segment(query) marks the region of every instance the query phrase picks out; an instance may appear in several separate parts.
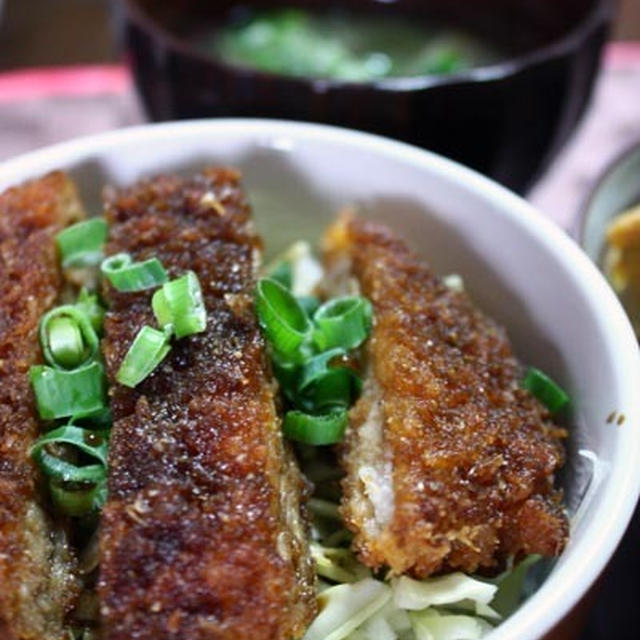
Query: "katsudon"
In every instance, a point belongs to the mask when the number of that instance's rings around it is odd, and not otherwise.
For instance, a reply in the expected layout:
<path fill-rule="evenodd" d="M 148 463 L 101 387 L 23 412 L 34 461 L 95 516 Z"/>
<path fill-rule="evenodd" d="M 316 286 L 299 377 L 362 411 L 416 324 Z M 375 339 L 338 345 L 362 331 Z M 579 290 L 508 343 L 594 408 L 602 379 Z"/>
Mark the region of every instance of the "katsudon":
<path fill-rule="evenodd" d="M 464 619 L 468 640 L 484 637 L 509 611 L 491 608 L 502 582 L 487 578 L 562 552 L 568 538 L 568 520 L 554 476 L 563 463 L 566 432 L 552 416 L 569 398 L 539 371 L 532 387 L 502 328 L 475 307 L 468 296 L 434 275 L 390 229 L 353 214 L 339 218 L 322 240 L 323 265 L 315 259 L 309 245 L 300 242 L 268 267 L 261 267 L 263 247 L 237 170 L 209 167 L 192 176 L 159 175 L 124 188 L 105 188 L 103 215 L 87 218 L 72 180 L 60 171 L 0 195 L 0 377 L 0 633 L 11 640 L 162 640 L 323 640 L 434 639 Z"/>

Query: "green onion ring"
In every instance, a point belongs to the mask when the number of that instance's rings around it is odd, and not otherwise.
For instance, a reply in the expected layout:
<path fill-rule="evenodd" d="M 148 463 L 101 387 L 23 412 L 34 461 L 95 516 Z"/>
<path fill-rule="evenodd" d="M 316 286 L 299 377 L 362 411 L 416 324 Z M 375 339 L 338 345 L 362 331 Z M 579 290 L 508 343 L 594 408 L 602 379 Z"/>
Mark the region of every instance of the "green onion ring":
<path fill-rule="evenodd" d="M 78 367 L 95 358 L 99 348 L 99 339 L 87 314 L 75 305 L 65 305 L 52 309 L 41 318 L 39 329 L 39 336 L 45 360 L 52 366 L 62 369 L 70 369 Z"/>
<path fill-rule="evenodd" d="M 80 418 L 93 414 L 106 407 L 105 378 L 103 368 L 99 362 L 95 361 L 78 369 L 70 371 L 55 369 L 51 367 L 40 365 L 32 366 L 29 371 L 30 382 L 33 388 L 40 417 L 44 420 L 50 420 L 74 416 Z"/>
<path fill-rule="evenodd" d="M 56 235 L 56 241 L 60 255 L 62 269 L 92 266 L 99 264 L 103 257 L 103 247 L 107 237 L 108 229 L 107 222 L 102 218 L 94 218 L 80 222 L 68 227 Z"/>
<path fill-rule="evenodd" d="M 104 259 L 101 265 L 101 272 L 119 292 L 133 292 L 153 288 L 166 282 L 168 278 L 166 271 L 160 261 L 154 257 L 141 262 L 134 262 L 128 253 L 120 253 Z"/>
<path fill-rule="evenodd" d="M 159 331 L 148 326 L 143 326 L 139 331 L 125 356 L 116 376 L 117 381 L 127 387 L 133 388 L 149 376 L 167 355 L 171 348 L 169 341 L 173 326 L 167 325 L 164 331 Z"/>
<path fill-rule="evenodd" d="M 523 387 L 542 402 L 553 415 L 570 404 L 570 396 L 554 381 L 539 369 L 532 367 L 528 369 L 523 381 Z"/>
<path fill-rule="evenodd" d="M 362 387 L 361 379 L 353 370 L 347 367 L 333 367 L 317 377 L 308 385 L 304 391 L 300 391 L 294 402 L 297 407 L 306 411 L 323 413 L 330 410 L 340 408 L 348 408 L 360 394 Z"/>
<path fill-rule="evenodd" d="M 89 430 L 69 424 L 50 431 L 39 437 L 30 450 L 30 455 L 37 459 L 43 450 L 43 448 L 49 444 L 58 444 L 60 443 L 72 445 L 84 453 L 96 458 L 105 468 L 107 464 L 109 430 Z"/>
<path fill-rule="evenodd" d="M 189 271 L 183 276 L 166 283 L 155 293 L 152 299 L 152 306 L 158 322 L 161 327 L 172 324 L 175 336 L 179 339 L 194 334 L 202 332 L 206 329 L 207 315 L 203 300 L 201 287 L 197 276 L 193 271 Z"/>
<path fill-rule="evenodd" d="M 302 348 L 311 336 L 312 326 L 307 315 L 293 295 L 281 284 L 274 280 L 264 278 L 259 281 L 256 290 L 256 297 L 255 304 L 259 322 L 274 350 L 286 359 L 297 362 L 303 359 Z"/>
<path fill-rule="evenodd" d="M 69 516 L 76 517 L 80 517 L 92 512 L 97 512 L 104 506 L 107 496 L 106 480 L 101 481 L 92 486 L 80 489 L 76 488 L 71 489 L 64 486 L 64 483 L 51 479 L 49 483 L 49 487 L 53 503 L 59 511 Z"/>
<path fill-rule="evenodd" d="M 329 365 L 330 361 L 346 354 L 344 349 L 339 347 L 331 349 L 313 357 L 304 363 L 301 373 L 299 385 L 299 390 L 303 391 L 320 376 L 324 375 L 329 369 Z"/>
<path fill-rule="evenodd" d="M 315 313 L 313 317 L 315 328 L 313 335 L 314 344 L 322 351 L 337 347 L 349 350 L 361 345 L 370 333 L 372 321 L 372 308 L 370 302 L 364 297 L 349 296 L 331 300 L 321 306 Z"/>
<path fill-rule="evenodd" d="M 283 426 L 283 433 L 289 439 L 308 444 L 317 446 L 334 444 L 342 440 L 348 423 L 348 413 L 346 409 L 341 409 L 322 415 L 312 415 L 296 410 L 288 411 L 285 415 Z"/>
<path fill-rule="evenodd" d="M 105 313 L 105 310 L 99 301 L 97 294 L 90 293 L 84 286 L 78 296 L 74 306 L 86 315 L 91 323 L 96 334 L 101 334 L 103 327 L 103 321 Z"/>
<path fill-rule="evenodd" d="M 278 382 L 281 390 L 288 399 L 293 402 L 295 400 L 298 390 L 298 381 L 300 373 L 300 369 L 299 365 L 278 358 L 277 354 L 273 353 L 271 358 L 274 374 Z"/>

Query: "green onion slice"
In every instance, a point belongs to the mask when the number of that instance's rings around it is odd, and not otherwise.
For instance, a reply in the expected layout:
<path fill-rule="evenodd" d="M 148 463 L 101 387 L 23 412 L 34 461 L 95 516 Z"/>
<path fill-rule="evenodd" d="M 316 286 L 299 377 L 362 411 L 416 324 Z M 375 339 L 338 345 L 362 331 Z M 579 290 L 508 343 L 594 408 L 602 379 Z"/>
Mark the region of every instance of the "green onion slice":
<path fill-rule="evenodd" d="M 556 413 L 568 405 L 570 401 L 568 394 L 555 382 L 545 374 L 537 368 L 531 367 L 528 370 L 523 381 L 523 387 L 529 391 L 544 404 L 551 413 Z"/>
<path fill-rule="evenodd" d="M 51 365 L 57 368 L 69 369 L 78 367 L 95 357 L 99 348 L 99 340 L 88 315 L 75 305 L 64 305 L 53 309 L 44 315 L 41 320 L 39 330 L 39 336 L 45 360 Z"/>
<path fill-rule="evenodd" d="M 107 222 L 102 218 L 94 218 L 74 224 L 57 234 L 56 241 L 60 255 L 63 269 L 92 266 L 99 264 L 103 257 L 103 247 L 107 237 L 108 229 Z"/>
<path fill-rule="evenodd" d="M 295 401 L 298 406 L 306 411 L 323 412 L 329 409 L 343 407 L 347 409 L 360 393 L 362 386 L 361 378 L 350 368 L 343 366 L 328 366 L 332 360 L 345 354 L 344 349 L 336 348 L 323 353 L 310 359 L 304 366 L 301 373 L 297 397 Z"/>
<path fill-rule="evenodd" d="M 95 361 L 80 368 L 69 371 L 57 369 L 47 366 L 39 365 L 31 367 L 29 373 L 30 381 L 34 390 L 39 415 L 44 420 L 49 420 L 74 416 L 80 418 L 93 414 L 101 410 L 106 406 L 105 379 L 102 365 Z"/>
<path fill-rule="evenodd" d="M 128 253 L 120 253 L 105 259 L 101 265 L 101 272 L 118 291 L 125 292 L 139 291 L 155 287 L 167 282 L 168 276 L 161 262 L 156 257 L 140 262 L 134 262 Z"/>
<path fill-rule="evenodd" d="M 303 391 L 316 380 L 330 370 L 329 365 L 331 361 L 346 354 L 345 350 L 341 348 L 333 348 L 309 359 L 304 365 L 301 374 L 299 389 Z"/>
<path fill-rule="evenodd" d="M 348 414 L 346 409 L 341 409 L 322 415 L 312 415 L 296 410 L 288 411 L 285 415 L 283 426 L 284 435 L 289 439 L 316 446 L 333 444 L 342 441 L 348 421 Z"/>
<path fill-rule="evenodd" d="M 372 320 L 372 308 L 370 303 L 366 298 L 353 296 L 332 299 L 321 306 L 315 313 L 313 318 L 316 328 L 313 335 L 313 340 L 319 349 L 323 350 L 340 347 L 348 351 L 362 344 L 370 333 Z"/>
<path fill-rule="evenodd" d="M 103 327 L 103 321 L 105 313 L 105 309 L 100 303 L 97 294 L 91 293 L 84 287 L 80 291 L 75 304 L 75 307 L 85 314 L 88 318 L 94 330 L 97 334 L 101 334 Z"/>
<path fill-rule="evenodd" d="M 281 360 L 275 353 L 272 353 L 272 362 L 274 374 L 280 385 L 281 390 L 288 399 L 293 402 L 296 397 L 298 389 L 298 381 L 300 373 L 300 367 L 296 364 L 285 360 Z"/>
<path fill-rule="evenodd" d="M 75 517 L 80 517 L 92 512 L 97 512 L 104 506 L 107 496 L 107 486 L 106 479 L 86 488 L 67 488 L 64 483 L 51 479 L 49 485 L 51 496 L 54 504 L 57 510 L 67 515 Z"/>
<path fill-rule="evenodd" d="M 183 276 L 166 283 L 154 295 L 152 299 L 152 306 L 158 323 L 163 328 L 169 324 L 173 325 L 173 331 L 178 339 L 197 333 L 203 332 L 206 328 L 207 320 L 207 315 L 203 300 L 201 287 L 197 276 L 194 272 L 190 271 Z"/>
<path fill-rule="evenodd" d="M 294 361 L 300 361 L 303 357 L 302 348 L 311 336 L 312 327 L 307 315 L 293 295 L 281 284 L 274 280 L 266 278 L 259 281 L 256 290 L 256 310 L 260 324 L 274 350 L 285 358 Z"/>
<path fill-rule="evenodd" d="M 149 376 L 167 355 L 170 350 L 169 340 L 172 332 L 172 325 L 167 325 L 164 331 L 159 331 L 148 326 L 143 326 L 137 334 L 126 355 L 116 375 L 116 381 L 132 389 Z"/>
<path fill-rule="evenodd" d="M 100 431 L 90 430 L 71 425 L 65 425 L 48 432 L 41 436 L 31 448 L 30 453 L 42 469 L 45 474 L 65 482 L 97 482 L 103 477 L 107 464 L 109 430 Z M 52 444 L 62 444 L 71 445 L 83 453 L 96 459 L 99 463 L 85 466 L 78 466 L 49 453 L 46 447 Z"/>
<path fill-rule="evenodd" d="M 347 367 L 335 367 L 329 369 L 310 383 L 304 391 L 300 391 L 295 403 L 298 407 L 306 411 L 321 412 L 338 408 L 348 408 L 355 400 L 361 392 L 362 384 L 360 377 L 351 369 Z"/>

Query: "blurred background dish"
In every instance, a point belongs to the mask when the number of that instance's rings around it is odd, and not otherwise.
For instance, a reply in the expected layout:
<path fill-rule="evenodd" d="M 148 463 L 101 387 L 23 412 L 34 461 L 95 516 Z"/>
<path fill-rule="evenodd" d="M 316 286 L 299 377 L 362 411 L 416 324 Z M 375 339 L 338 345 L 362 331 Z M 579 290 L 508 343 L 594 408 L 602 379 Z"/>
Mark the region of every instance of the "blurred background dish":
<path fill-rule="evenodd" d="M 577 237 L 584 250 L 605 274 L 621 299 L 636 331 L 640 336 L 640 139 L 628 149 L 607 168 L 597 182 L 586 200 L 578 220 Z"/>
<path fill-rule="evenodd" d="M 434 24 L 462 33 L 475 42 L 489 43 L 491 64 L 463 67 L 450 73 L 381 78 L 355 82 L 339 78 L 296 76 L 269 72 L 221 59 L 219 45 L 202 46 L 204 41 L 215 42 L 216 33 L 228 33 L 229 25 L 238 19 L 238 6 L 260 10 L 283 6 L 280 2 L 221 0 L 214 3 L 203 0 L 121 0 L 123 38 L 137 86 L 149 116 L 155 120 L 228 116 L 267 117 L 322 122 L 374 132 L 422 146 L 464 163 L 520 192 L 530 186 L 566 141 L 581 116 L 590 95 L 601 52 L 614 12 L 614 0 L 566 0 L 562 2 L 493 0 L 480 3 L 446 0 L 346 1 L 328 4 L 322 0 L 290 1 L 285 5 L 320 12 L 333 5 L 385 19 L 408 20 L 415 26 L 423 25 L 427 37 Z"/>

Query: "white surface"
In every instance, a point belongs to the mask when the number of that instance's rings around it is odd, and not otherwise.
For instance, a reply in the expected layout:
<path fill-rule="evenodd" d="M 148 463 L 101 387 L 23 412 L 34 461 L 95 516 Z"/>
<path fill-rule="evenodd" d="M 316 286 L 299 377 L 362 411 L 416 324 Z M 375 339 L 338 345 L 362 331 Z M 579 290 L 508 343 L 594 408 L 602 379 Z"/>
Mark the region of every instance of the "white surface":
<path fill-rule="evenodd" d="M 584 488 L 576 449 L 585 448 L 595 451 L 607 473 L 592 494 L 568 546 L 548 579 L 522 609 L 491 634 L 491 640 L 532 640 L 541 637 L 576 603 L 605 565 L 628 524 L 640 487 L 640 403 L 636 402 L 640 381 L 640 365 L 637 343 L 619 303 L 594 266 L 557 227 L 534 211 L 526 202 L 470 170 L 418 149 L 369 135 L 321 126 L 268 121 L 216 120 L 138 127 L 70 142 L 17 158 L 0 166 L 0 189 L 59 166 L 72 170 L 90 201 L 96 203 L 101 186 L 107 182 L 124 184 L 158 171 L 190 170 L 208 163 L 236 164 L 245 172 L 246 184 L 257 211 L 257 218 L 272 252 L 280 250 L 295 238 L 314 238 L 339 206 L 356 203 L 368 214 L 388 222 L 407 238 L 442 273 L 459 272 L 474 299 L 508 328 L 517 351 L 524 360 L 548 371 L 568 389 L 577 405 L 578 421 L 571 440 L 568 497 L 574 508 Z M 607 417 L 614 410 L 627 416 L 623 425 L 607 424 Z"/>

